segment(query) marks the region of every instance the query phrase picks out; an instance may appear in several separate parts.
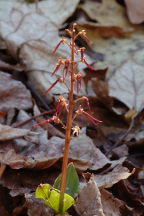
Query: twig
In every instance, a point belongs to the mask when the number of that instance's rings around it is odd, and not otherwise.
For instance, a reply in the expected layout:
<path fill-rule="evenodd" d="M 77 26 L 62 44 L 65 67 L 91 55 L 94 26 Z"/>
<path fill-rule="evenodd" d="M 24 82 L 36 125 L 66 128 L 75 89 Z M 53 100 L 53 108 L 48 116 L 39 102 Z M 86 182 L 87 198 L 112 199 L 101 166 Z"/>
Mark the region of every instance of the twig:
<path fill-rule="evenodd" d="M 37 115 L 33 116 L 28 119 L 15 124 L 13 124 L 12 128 L 13 126 L 13 128 L 17 128 L 22 126 L 26 124 L 32 120 L 33 120 L 38 117 L 49 114 L 55 112 L 55 109 L 48 111 L 46 111 Z"/>

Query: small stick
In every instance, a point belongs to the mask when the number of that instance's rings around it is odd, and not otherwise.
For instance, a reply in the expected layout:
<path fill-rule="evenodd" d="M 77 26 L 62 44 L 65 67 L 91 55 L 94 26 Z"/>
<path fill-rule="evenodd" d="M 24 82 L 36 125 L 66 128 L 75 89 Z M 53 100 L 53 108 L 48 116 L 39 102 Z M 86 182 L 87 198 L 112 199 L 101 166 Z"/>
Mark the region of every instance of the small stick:
<path fill-rule="evenodd" d="M 33 116 L 26 120 L 20 122 L 12 125 L 13 128 L 17 128 L 22 126 L 33 120 L 38 117 L 52 113 L 56 111 L 54 108 L 53 110 L 47 111 L 44 112 L 37 115 Z"/>

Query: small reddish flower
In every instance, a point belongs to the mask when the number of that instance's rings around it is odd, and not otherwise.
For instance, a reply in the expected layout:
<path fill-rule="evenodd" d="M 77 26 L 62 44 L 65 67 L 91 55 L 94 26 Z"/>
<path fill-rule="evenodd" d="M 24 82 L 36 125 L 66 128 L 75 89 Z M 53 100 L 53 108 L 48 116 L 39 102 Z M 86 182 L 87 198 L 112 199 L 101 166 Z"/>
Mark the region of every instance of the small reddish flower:
<path fill-rule="evenodd" d="M 83 47 L 79 49 L 81 55 L 80 62 L 83 62 L 86 66 L 92 70 L 96 71 L 97 70 L 90 65 L 88 63 L 86 60 L 85 56 L 84 55 L 85 48 Z"/>
<path fill-rule="evenodd" d="M 88 63 L 85 58 L 85 55 L 82 60 L 82 61 L 86 66 L 92 70 L 97 71 L 97 70 L 90 65 Z"/>
<path fill-rule="evenodd" d="M 45 120 L 39 123 L 32 125 L 34 127 L 40 125 L 42 125 L 53 122 L 58 123 L 60 122 L 60 120 L 57 116 L 53 116 L 53 117 L 47 120 Z"/>
<path fill-rule="evenodd" d="M 66 59 L 64 63 L 63 74 L 64 79 L 67 75 L 69 71 L 70 65 L 70 59 Z"/>
<path fill-rule="evenodd" d="M 66 40 L 65 39 L 61 39 L 60 41 L 52 52 L 53 55 L 62 43 L 64 43 L 62 44 L 66 43 Z"/>
<path fill-rule="evenodd" d="M 77 83 L 77 93 L 80 91 L 81 87 L 81 83 L 82 75 L 79 73 L 75 75 L 75 79 Z"/>
<path fill-rule="evenodd" d="M 59 69 L 62 64 L 65 64 L 65 61 L 63 59 L 59 58 L 58 63 L 57 62 L 56 67 L 51 76 L 53 76 Z"/>
<path fill-rule="evenodd" d="M 64 79 L 62 78 L 58 78 L 45 92 L 42 94 L 47 94 L 58 82 L 63 83 L 64 83 Z"/>
<path fill-rule="evenodd" d="M 81 114 L 85 116 L 95 125 L 98 125 L 96 124 L 103 122 L 93 117 L 89 114 L 82 109 L 84 108 L 79 107 L 79 108 L 76 112 L 77 115 L 80 115 Z"/>
<path fill-rule="evenodd" d="M 56 112 L 57 116 L 59 116 L 63 110 L 63 109 L 67 109 L 68 104 L 67 103 L 64 97 L 63 96 L 59 96 L 56 102 Z"/>

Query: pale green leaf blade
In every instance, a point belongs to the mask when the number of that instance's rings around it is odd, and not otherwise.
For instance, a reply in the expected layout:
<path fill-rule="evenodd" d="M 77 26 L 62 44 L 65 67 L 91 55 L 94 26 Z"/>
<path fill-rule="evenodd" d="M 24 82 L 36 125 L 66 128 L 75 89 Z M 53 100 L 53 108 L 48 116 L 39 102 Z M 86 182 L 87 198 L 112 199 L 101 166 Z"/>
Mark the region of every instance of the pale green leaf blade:
<path fill-rule="evenodd" d="M 49 191 L 49 190 L 52 186 L 48 184 L 40 184 L 37 188 L 35 193 L 35 197 L 38 198 L 40 198 L 46 200 L 48 197 L 50 192 Z"/>
<path fill-rule="evenodd" d="M 67 176 L 66 185 L 66 189 L 65 193 L 69 194 L 70 196 L 74 196 L 75 193 L 78 193 L 79 187 L 79 181 L 77 173 L 75 168 L 73 164 L 74 163 L 70 163 L 67 168 Z M 55 181 L 53 187 L 60 190 L 61 176 L 61 174 L 60 174 Z"/>
<path fill-rule="evenodd" d="M 60 192 L 59 190 L 52 187 L 51 185 L 47 184 L 42 184 L 38 186 L 36 190 L 35 196 L 36 198 L 40 198 L 44 200 L 44 203 L 54 210 L 57 214 L 59 211 L 59 204 Z M 64 196 L 63 212 L 61 213 L 63 213 L 68 209 L 74 204 L 74 198 L 69 195 L 65 193 Z"/>

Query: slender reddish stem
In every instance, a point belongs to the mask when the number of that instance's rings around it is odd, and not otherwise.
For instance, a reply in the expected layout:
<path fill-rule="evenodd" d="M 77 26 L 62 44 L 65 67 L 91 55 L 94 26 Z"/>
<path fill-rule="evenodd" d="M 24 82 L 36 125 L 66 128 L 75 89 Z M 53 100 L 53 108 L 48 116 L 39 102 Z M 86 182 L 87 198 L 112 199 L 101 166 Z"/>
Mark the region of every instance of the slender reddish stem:
<path fill-rule="evenodd" d="M 62 214 L 63 208 L 63 203 L 65 190 L 66 184 L 66 177 L 67 171 L 68 159 L 69 149 L 71 137 L 71 133 L 73 112 L 73 108 L 74 104 L 73 100 L 74 82 L 74 66 L 75 68 L 74 59 L 74 41 L 75 33 L 74 26 L 73 26 L 71 42 L 71 71 L 70 69 L 71 74 L 70 81 L 71 79 L 70 84 L 69 99 L 69 103 L 68 112 L 66 128 L 65 142 L 64 151 L 62 167 L 62 175 L 61 184 L 60 195 L 59 206 L 59 210 Z"/>

